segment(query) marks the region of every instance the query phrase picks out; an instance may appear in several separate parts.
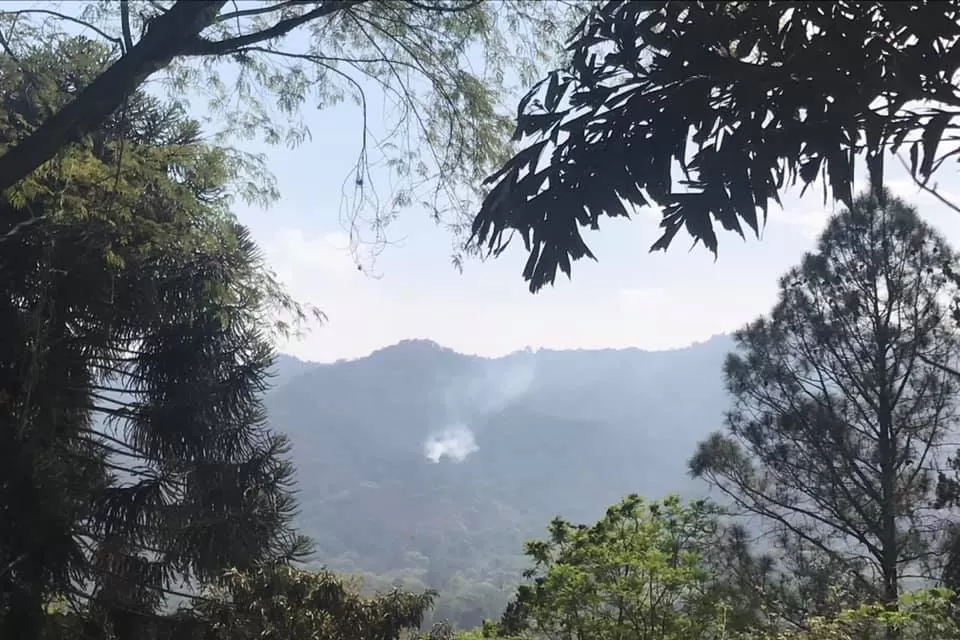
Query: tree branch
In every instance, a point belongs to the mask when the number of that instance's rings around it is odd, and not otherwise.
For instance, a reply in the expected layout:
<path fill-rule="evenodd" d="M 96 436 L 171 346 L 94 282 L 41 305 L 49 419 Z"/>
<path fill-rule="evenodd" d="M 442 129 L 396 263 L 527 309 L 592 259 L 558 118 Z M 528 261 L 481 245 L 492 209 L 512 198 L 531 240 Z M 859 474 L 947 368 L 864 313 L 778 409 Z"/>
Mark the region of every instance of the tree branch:
<path fill-rule="evenodd" d="M 931 360 L 926 356 L 921 354 L 917 354 L 917 358 L 923 362 L 943 372 L 960 379 L 960 371 L 952 368 L 942 363 Z M 957 209 L 959 213 L 960 209 Z"/>
<path fill-rule="evenodd" d="M 17 17 L 21 15 L 38 14 L 46 15 L 81 26 L 94 32 L 102 38 L 117 45 L 123 45 L 122 41 L 118 38 L 109 34 L 92 24 L 84 20 L 47 9 L 23 9 L 14 11 L 0 11 L 0 15 L 7 15 Z"/>
<path fill-rule="evenodd" d="M 123 38 L 124 49 L 124 53 L 128 53 L 134 46 L 130 25 L 129 6 L 129 0 L 121 0 L 120 5 L 121 26 Z"/>
<path fill-rule="evenodd" d="M 266 14 L 283 9 L 287 7 L 305 3 L 305 0 L 288 0 L 278 4 L 252 9 L 237 10 L 219 15 L 216 21 L 218 23 L 228 22 L 229 20 Z"/>
<path fill-rule="evenodd" d="M 249 34 L 219 41 L 212 41 L 199 37 L 198 32 L 179 53 L 188 56 L 219 56 L 233 53 L 240 48 L 275 39 L 285 35 L 294 29 L 312 20 L 345 10 L 362 3 L 367 0 L 330 0 L 313 10 L 296 17 L 286 19 L 281 21 L 269 28 Z"/>
<path fill-rule="evenodd" d="M 166 67 L 182 50 L 186 43 L 212 24 L 226 0 L 178 0 L 170 10 L 154 19 L 149 25 L 143 38 L 127 53 L 109 67 L 88 86 L 83 89 L 76 98 L 0 157 L 0 192 L 5 191 L 54 157 L 65 144 L 75 141 L 98 127 L 152 74 Z"/>
<path fill-rule="evenodd" d="M 470 0 L 468 1 L 460 0 L 458 5 L 454 6 L 429 5 L 413 0 L 407 0 L 407 4 L 423 10 L 444 13 L 455 13 L 468 11 L 481 4 L 485 0 Z"/>
<path fill-rule="evenodd" d="M 960 214 L 960 206 L 948 200 L 937 191 L 935 187 L 930 187 L 925 180 L 921 180 L 911 171 L 910 167 L 898 152 L 897 158 L 910 175 L 914 183 L 923 191 L 931 195 L 943 204 L 955 212 Z"/>

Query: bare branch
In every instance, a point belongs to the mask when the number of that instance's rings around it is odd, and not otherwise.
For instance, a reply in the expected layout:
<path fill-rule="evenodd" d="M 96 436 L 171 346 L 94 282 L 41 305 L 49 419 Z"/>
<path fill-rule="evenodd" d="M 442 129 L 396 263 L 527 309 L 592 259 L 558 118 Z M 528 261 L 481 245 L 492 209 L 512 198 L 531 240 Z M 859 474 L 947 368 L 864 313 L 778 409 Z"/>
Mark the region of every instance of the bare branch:
<path fill-rule="evenodd" d="M 287 7 L 304 4 L 305 0 L 289 0 L 278 4 L 252 9 L 237 10 L 219 15 L 216 21 L 218 23 L 228 22 L 229 20 L 266 14 L 281 10 Z"/>
<path fill-rule="evenodd" d="M 96 26 L 84 20 L 47 9 L 24 9 L 13 11 L 0 11 L 0 16 L 11 16 L 18 17 L 22 15 L 37 14 L 48 15 L 81 26 L 94 32 L 102 38 L 117 45 L 121 45 L 124 43 L 118 38 L 109 34 Z"/>
<path fill-rule="evenodd" d="M 921 354 L 917 354 L 917 358 L 926 364 L 935 368 L 943 372 L 960 379 L 960 371 L 959 371 L 944 364 L 930 359 L 926 356 Z"/>
<path fill-rule="evenodd" d="M 929 194 L 935 198 L 940 202 L 955 212 L 960 214 L 960 207 L 943 196 L 936 190 L 936 186 L 932 187 L 928 185 L 926 180 L 921 180 L 916 176 L 902 156 L 898 152 L 897 158 L 910 175 L 914 183 L 923 191 Z"/>
<path fill-rule="evenodd" d="M 367 0 L 340 0 L 327 2 L 313 10 L 296 17 L 283 20 L 264 30 L 245 35 L 218 41 L 207 40 L 198 36 L 189 41 L 178 53 L 182 55 L 193 56 L 219 56 L 234 53 L 241 48 L 282 37 L 294 29 L 312 20 L 332 14 L 338 11 L 344 11 L 355 5 L 361 4 Z"/>

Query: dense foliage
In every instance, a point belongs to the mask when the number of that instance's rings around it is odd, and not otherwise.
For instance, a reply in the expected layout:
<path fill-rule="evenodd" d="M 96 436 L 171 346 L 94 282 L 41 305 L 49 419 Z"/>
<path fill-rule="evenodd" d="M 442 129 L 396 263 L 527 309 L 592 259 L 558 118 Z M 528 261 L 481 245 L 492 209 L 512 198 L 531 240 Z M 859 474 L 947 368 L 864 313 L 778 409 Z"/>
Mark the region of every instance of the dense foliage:
<path fill-rule="evenodd" d="M 899 598 L 894 606 L 877 603 L 866 603 L 843 610 L 834 615 L 811 617 L 798 629 L 774 634 L 768 633 L 746 633 L 737 635 L 744 640 L 870 640 L 894 637 L 908 639 L 936 638 L 946 640 L 952 640 L 960 637 L 960 627 L 957 623 L 956 597 L 952 591 L 941 589 L 929 589 L 906 594 Z"/>
<path fill-rule="evenodd" d="M 63 7 L 0 7 L 0 33 L 5 47 L 17 51 L 33 48 L 60 34 L 80 31 L 109 49 L 107 63 L 86 87 L 40 115 L 31 128 L 0 148 L 0 191 L 11 187 L 54 158 L 65 146 L 101 128 L 146 81 L 159 81 L 178 102 L 202 101 L 198 110 L 210 115 L 208 131 L 225 144 L 258 138 L 269 144 L 299 145 L 312 137 L 302 118 L 304 109 L 328 107 L 349 100 L 362 114 L 362 124 L 357 127 L 355 155 L 343 166 L 349 217 L 355 232 L 371 232 L 380 240 L 383 226 L 399 209 L 418 206 L 458 228 L 463 225 L 484 175 L 504 160 L 510 125 L 502 106 L 515 83 L 527 84 L 560 47 L 552 34 L 567 30 L 585 6 L 578 3 L 531 0 L 490 0 L 463 2 L 447 0 L 371 0 L 247 1 L 241 8 L 223 0 L 126 0 L 122 2 L 65 3 Z M 259 199 L 277 197 L 262 157 L 233 152 L 232 163 L 244 172 L 248 195 Z M 374 182 L 374 174 L 389 171 L 392 192 Z"/>
<path fill-rule="evenodd" d="M 250 571 L 228 570 L 211 584 L 188 606 L 173 612 L 141 620 L 136 629 L 114 634 L 94 610 L 89 608 L 72 611 L 63 608 L 51 609 L 44 637 L 53 640 L 98 640 L 156 638 L 167 640 L 313 640 L 317 638 L 330 638 L 334 640 L 396 640 L 417 635 L 424 613 L 433 599 L 433 593 L 408 593 L 395 590 L 373 598 L 360 595 L 357 585 L 324 571 L 314 572 L 299 571 L 283 564 L 268 563 Z"/>
<path fill-rule="evenodd" d="M 525 574 L 534 584 L 522 586 L 501 620 L 501 631 L 514 636 L 530 629 L 535 635 L 574 640 L 625 637 L 641 639 L 700 638 L 713 636 L 718 622 L 710 617 L 720 603 L 703 559 L 716 541 L 718 526 L 709 506 L 700 502 L 684 506 L 676 497 L 648 505 L 637 496 L 630 496 L 608 510 L 605 517 L 592 526 L 575 526 L 559 518 L 550 523 L 550 539 L 527 543 L 526 550 L 534 567 Z"/>
<path fill-rule="evenodd" d="M 218 587 L 194 607 L 193 614 L 213 631 L 205 637 L 209 640 L 241 640 L 245 638 L 267 640 L 311 640 L 317 638 L 328 638 L 332 640 L 395 640 L 405 631 L 417 631 L 435 595 L 429 592 L 414 594 L 396 590 L 374 598 L 363 598 L 340 578 L 325 571 L 310 573 L 281 565 L 264 567 L 253 573 L 229 572 L 222 578 Z"/>
<path fill-rule="evenodd" d="M 705 501 L 683 503 L 675 496 L 652 504 L 632 495 L 608 509 L 606 515 L 593 525 L 573 525 L 558 518 L 551 523 L 549 540 L 528 542 L 526 550 L 533 566 L 525 575 L 532 582 L 522 585 L 498 624 L 487 623 L 475 635 L 482 637 L 583 639 L 590 638 L 670 639 L 731 638 L 742 640 L 779 639 L 863 640 L 875 638 L 960 638 L 955 596 L 947 589 L 920 590 L 905 594 L 890 602 L 864 601 L 825 615 L 811 615 L 795 620 L 777 617 L 777 610 L 744 598 L 746 585 L 730 580 L 736 573 L 736 566 L 711 561 L 723 547 L 724 524 L 716 507 Z"/>
<path fill-rule="evenodd" d="M 220 151 L 201 143 L 198 126 L 178 110 L 139 93 L 103 127 L 25 181 L 0 204 L 4 247 L 0 261 L 0 321 L 5 337 L 0 358 L 0 492 L 0 636 L 37 638 L 46 602 L 57 595 L 97 613 L 124 638 L 136 621 L 157 611 L 167 593 L 189 580 L 215 579 L 225 569 L 302 556 L 310 546 L 293 529 L 292 473 L 285 438 L 266 427 L 262 396 L 273 355 L 267 318 L 272 306 L 288 302 L 265 271 L 254 242 L 227 212 L 226 183 L 230 174 Z M 103 71 L 109 52 L 86 39 L 61 40 L 19 58 L 0 56 L 3 110 L 0 135 L 8 143 L 19 138 L 48 108 L 55 108 Z"/>
<path fill-rule="evenodd" d="M 784 190 L 800 182 L 805 188 L 821 178 L 826 195 L 852 206 L 856 160 L 866 159 L 872 183 L 881 187 L 889 152 L 907 152 L 912 175 L 923 181 L 957 154 L 952 122 L 960 105 L 955 82 L 960 63 L 960 5 L 956 2 L 641 2 L 610 0 L 598 3 L 569 39 L 570 59 L 536 85 L 519 104 L 514 137 L 523 147 L 488 180 L 491 188 L 473 225 L 476 241 L 499 253 L 516 231 L 530 253 L 523 274 L 533 292 L 554 281 L 558 269 L 569 275 L 572 261 L 593 256 L 580 234 L 581 228 L 597 229 L 602 217 L 627 216 L 638 207 L 653 206 L 663 210 L 662 235 L 651 249 L 666 249 L 682 228 L 711 251 L 717 252 L 716 222 L 725 230 L 758 232 L 771 204 L 779 204 Z"/>

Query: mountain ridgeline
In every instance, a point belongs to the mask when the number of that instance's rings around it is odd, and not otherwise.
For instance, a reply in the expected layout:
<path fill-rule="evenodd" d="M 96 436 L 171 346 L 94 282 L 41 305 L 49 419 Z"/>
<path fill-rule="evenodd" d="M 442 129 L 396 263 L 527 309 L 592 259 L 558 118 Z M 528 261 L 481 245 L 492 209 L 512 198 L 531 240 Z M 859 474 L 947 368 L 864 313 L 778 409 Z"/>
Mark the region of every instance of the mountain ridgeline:
<path fill-rule="evenodd" d="M 706 489 L 687 475 L 686 462 L 700 439 L 721 427 L 728 400 L 722 382 L 722 362 L 734 344 L 727 335 L 682 349 L 652 352 L 636 350 L 521 351 L 495 360 L 463 355 L 424 340 L 405 341 L 362 358 L 330 364 L 313 364 L 281 356 L 267 403 L 272 426 L 290 435 L 299 480 L 302 529 L 319 543 L 315 564 L 365 576 L 369 587 L 433 587 L 442 593 L 434 614 L 467 627 L 486 617 L 498 615 L 520 577 L 523 541 L 542 534 L 550 518 L 559 515 L 574 521 L 591 522 L 610 504 L 632 492 L 656 498 L 677 491 L 690 496 Z"/>

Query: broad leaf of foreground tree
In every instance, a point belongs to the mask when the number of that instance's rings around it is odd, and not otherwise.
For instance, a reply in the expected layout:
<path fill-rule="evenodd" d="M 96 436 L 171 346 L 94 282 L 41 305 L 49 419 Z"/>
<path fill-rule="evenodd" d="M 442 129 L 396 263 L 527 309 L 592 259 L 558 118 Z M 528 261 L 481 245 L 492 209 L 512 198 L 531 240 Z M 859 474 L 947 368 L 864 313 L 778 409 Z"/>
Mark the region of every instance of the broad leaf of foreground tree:
<path fill-rule="evenodd" d="M 311 135 L 300 118 L 302 109 L 312 106 L 323 108 L 350 98 L 362 112 L 362 123 L 356 130 L 356 158 L 348 184 L 355 186 L 351 215 L 372 214 L 378 239 L 383 218 L 408 205 L 422 205 L 439 216 L 448 211 L 457 212 L 454 223 L 469 211 L 465 198 L 503 159 L 510 123 L 499 111 L 511 72 L 526 84 L 551 47 L 547 44 L 566 14 L 566 2 L 417 0 L 367 1 L 363 0 L 261 1 L 235 6 L 221 0 L 131 1 L 115 3 L 91 2 L 66 5 L 64 15 L 48 8 L 16 9 L 0 6 L 0 32 L 4 49 L 16 58 L 49 40 L 52 33 L 81 29 L 85 35 L 113 48 L 110 66 L 89 85 L 0 151 L 0 192 L 14 186 L 70 144 L 95 131 L 140 86 L 150 78 L 165 80 L 177 100 L 202 99 L 228 139 L 260 137 L 271 144 L 297 145 Z M 377 193 L 368 169 L 379 164 L 394 174 L 395 193 Z M 374 139 L 368 124 L 367 104 L 383 103 L 386 138 Z M 260 197 L 276 197 L 271 182 L 265 183 L 261 157 L 253 173 Z"/>
<path fill-rule="evenodd" d="M 655 206 L 663 210 L 662 235 L 650 249 L 666 249 L 682 228 L 711 251 L 718 251 L 715 224 L 743 235 L 745 226 L 757 234 L 770 209 L 788 186 L 824 179 L 824 194 L 851 206 L 856 157 L 866 157 L 873 183 L 882 184 L 884 151 L 905 151 L 915 176 L 924 181 L 957 151 L 939 144 L 953 139 L 951 121 L 960 108 L 960 95 L 953 81 L 960 63 L 960 3 L 802 2 L 634 2 L 611 0 L 596 8 L 578 27 L 570 43 L 571 61 L 536 85 L 519 104 L 515 137 L 524 147 L 487 181 L 492 186 L 473 224 L 473 238 L 488 251 L 499 254 L 516 230 L 530 255 L 522 274 L 534 292 L 554 281 L 558 269 L 569 275 L 572 261 L 593 255 L 581 235 L 581 227 L 598 228 L 600 217 L 627 217 L 636 207 Z"/>

